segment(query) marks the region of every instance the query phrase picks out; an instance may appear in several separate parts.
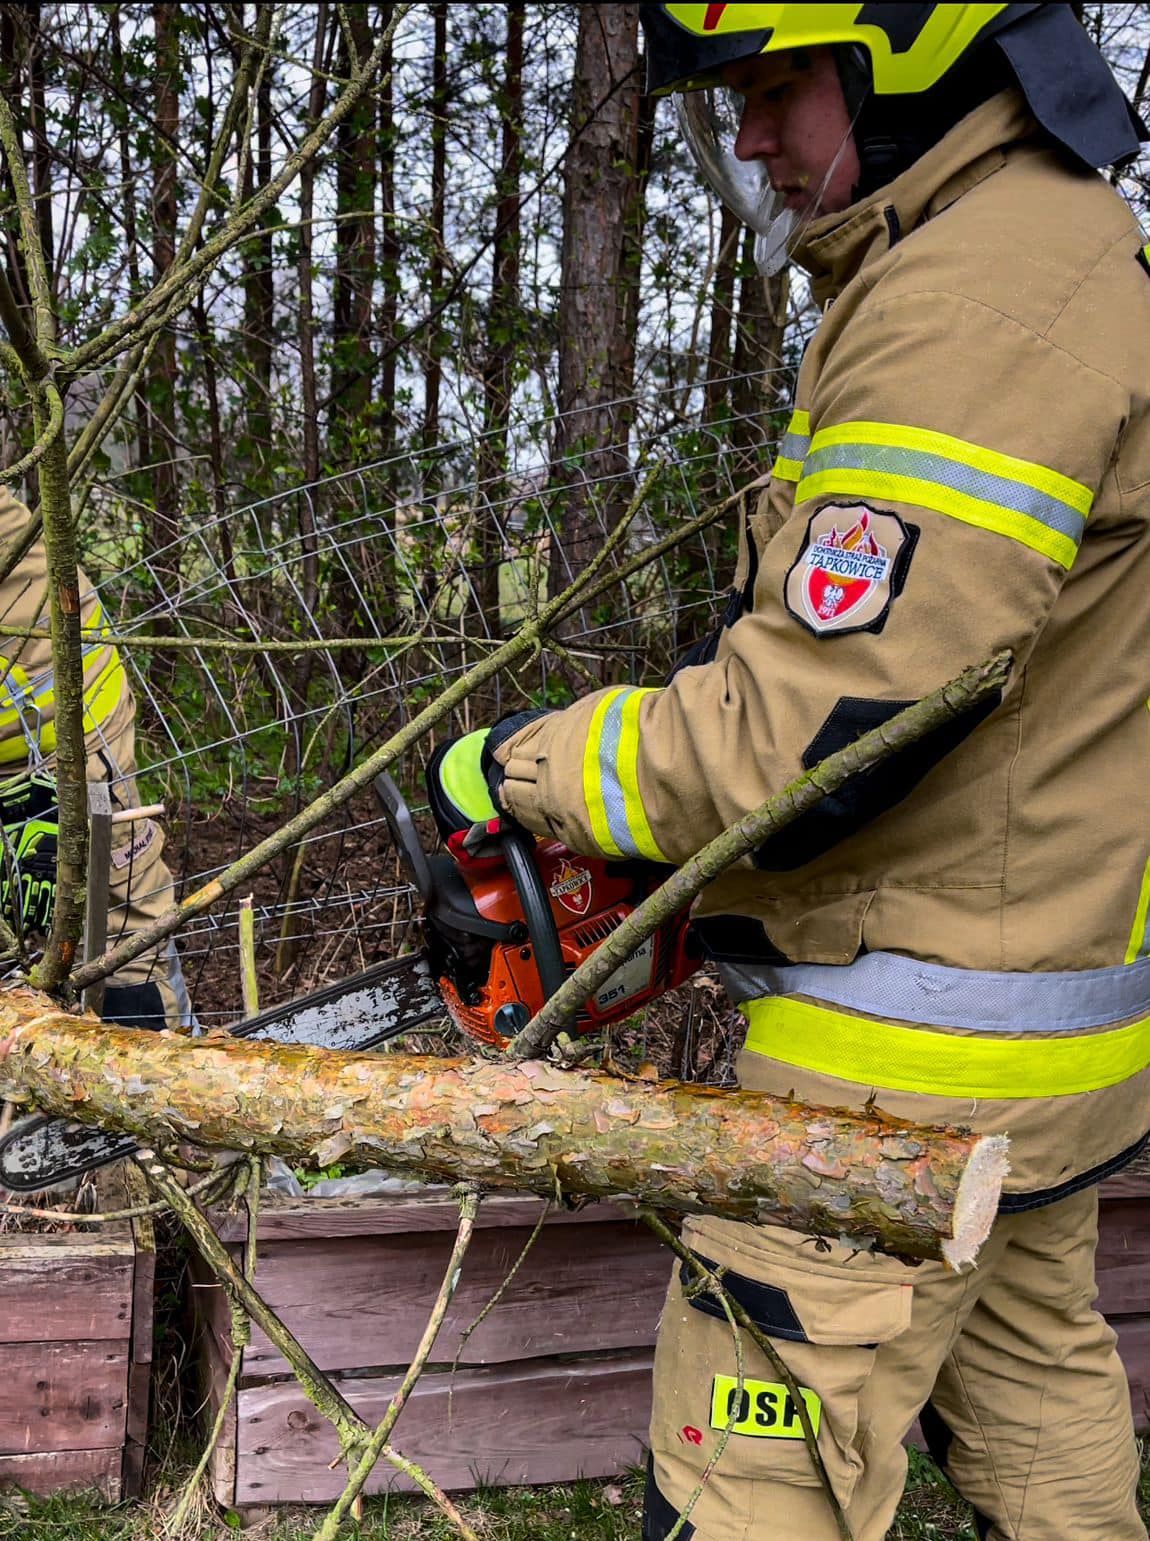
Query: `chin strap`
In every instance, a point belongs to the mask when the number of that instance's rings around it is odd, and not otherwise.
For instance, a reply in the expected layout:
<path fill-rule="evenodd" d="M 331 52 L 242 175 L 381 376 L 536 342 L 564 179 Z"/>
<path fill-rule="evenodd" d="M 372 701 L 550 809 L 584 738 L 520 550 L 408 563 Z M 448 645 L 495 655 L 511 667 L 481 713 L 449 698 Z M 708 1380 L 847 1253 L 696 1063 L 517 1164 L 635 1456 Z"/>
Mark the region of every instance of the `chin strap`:
<path fill-rule="evenodd" d="M 1014 82 L 1000 52 L 991 46 L 981 49 L 954 68 L 931 90 L 914 95 L 878 96 L 874 91 L 869 53 L 858 44 L 836 48 L 836 61 L 848 111 L 855 125 L 854 136 L 860 163 L 860 177 L 853 191 L 855 200 L 868 196 L 898 177 L 944 137 L 970 111 Z"/>

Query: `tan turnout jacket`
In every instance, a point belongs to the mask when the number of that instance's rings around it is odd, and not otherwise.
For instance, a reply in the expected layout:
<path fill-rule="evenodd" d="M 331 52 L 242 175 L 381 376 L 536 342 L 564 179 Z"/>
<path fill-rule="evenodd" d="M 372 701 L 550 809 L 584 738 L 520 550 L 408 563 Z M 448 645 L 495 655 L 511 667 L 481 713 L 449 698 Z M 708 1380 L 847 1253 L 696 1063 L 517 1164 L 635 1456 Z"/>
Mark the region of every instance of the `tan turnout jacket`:
<path fill-rule="evenodd" d="M 755 1084 L 839 1105 L 876 1093 L 888 1111 L 1008 1130 L 1014 1137 L 1015 1190 L 1055 1189 L 1126 1151 L 1150 1127 L 1150 982 L 1150 905 L 1150 276 L 1133 216 L 1100 175 L 1073 171 L 1038 139 L 1020 97 L 1009 91 L 984 104 L 889 188 L 812 227 L 802 253 L 825 316 L 802 362 L 795 410 L 736 581 L 754 580 L 751 605 L 722 635 L 713 663 L 683 669 L 665 689 L 599 692 L 529 725 L 500 749 L 506 805 L 525 825 L 580 850 L 679 861 L 819 759 L 996 649 L 1010 649 L 1015 666 L 1003 700 L 989 715 L 852 787 L 705 892 L 697 913 L 761 920 L 771 981 L 735 993 L 776 997 L 750 1015 Z M 927 965 L 914 976 L 925 999 L 935 985 L 987 1003 L 986 1012 L 919 1013 L 819 991 L 828 971 L 788 972 L 787 964 L 837 965 L 833 980 L 852 981 L 872 954 Z M 1016 1008 L 1007 987 L 1082 971 L 1083 1010 L 1048 1020 L 1050 991 Z"/>

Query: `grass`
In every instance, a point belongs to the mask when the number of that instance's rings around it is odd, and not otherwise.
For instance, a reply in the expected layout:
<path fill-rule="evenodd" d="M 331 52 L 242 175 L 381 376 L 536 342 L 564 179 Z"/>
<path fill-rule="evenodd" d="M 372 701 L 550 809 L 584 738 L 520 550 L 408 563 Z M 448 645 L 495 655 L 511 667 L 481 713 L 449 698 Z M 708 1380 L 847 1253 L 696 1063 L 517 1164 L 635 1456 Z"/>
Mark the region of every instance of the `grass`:
<path fill-rule="evenodd" d="M 643 1478 L 634 1471 L 615 1482 L 585 1481 L 565 1487 L 487 1490 L 459 1499 L 461 1511 L 483 1541 L 635 1541 L 639 1534 Z M 165 1537 L 161 1515 L 169 1494 L 161 1490 L 149 1504 L 102 1509 L 81 1499 L 32 1500 L 16 1494 L 0 1495 L 0 1539 L 6 1541 L 159 1541 Z M 976 1541 L 967 1510 L 927 1459 L 912 1451 L 907 1492 L 887 1541 Z M 424 1502 L 404 1497 L 369 1501 L 362 1524 L 346 1528 L 347 1541 L 453 1541 L 456 1532 Z M 298 1509 L 271 1514 L 244 1533 L 252 1541 L 308 1541 L 323 1511 Z M 205 1510 L 178 1541 L 233 1541 L 239 1532 L 239 1516 Z M 1144 1462 L 1141 1489 L 1143 1517 L 1150 1518 L 1150 1464 Z"/>

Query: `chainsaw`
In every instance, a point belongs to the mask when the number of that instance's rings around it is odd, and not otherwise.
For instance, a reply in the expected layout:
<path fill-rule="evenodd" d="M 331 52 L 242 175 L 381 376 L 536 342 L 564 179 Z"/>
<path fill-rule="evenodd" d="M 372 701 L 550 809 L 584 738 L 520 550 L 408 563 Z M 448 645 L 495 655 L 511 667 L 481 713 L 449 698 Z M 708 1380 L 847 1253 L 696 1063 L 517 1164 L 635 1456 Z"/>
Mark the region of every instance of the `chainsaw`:
<path fill-rule="evenodd" d="M 262 1012 L 227 1029 L 233 1037 L 351 1051 L 369 1050 L 446 1015 L 472 1040 L 500 1050 L 662 881 L 663 869 L 648 863 L 585 857 L 500 818 L 462 830 L 439 829 L 446 849 L 430 853 L 425 849 L 409 809 L 393 780 L 384 773 L 374 783 L 392 839 L 422 902 L 423 950 L 373 966 L 350 978 Z M 39 1192 L 130 1154 L 136 1147 L 130 1135 L 36 1114 L 22 1121 L 0 1143 L 0 1186 L 16 1192 Z M 576 1034 L 594 1033 L 636 1011 L 691 976 L 703 961 L 683 910 L 645 940 L 586 1001 L 573 1025 Z"/>

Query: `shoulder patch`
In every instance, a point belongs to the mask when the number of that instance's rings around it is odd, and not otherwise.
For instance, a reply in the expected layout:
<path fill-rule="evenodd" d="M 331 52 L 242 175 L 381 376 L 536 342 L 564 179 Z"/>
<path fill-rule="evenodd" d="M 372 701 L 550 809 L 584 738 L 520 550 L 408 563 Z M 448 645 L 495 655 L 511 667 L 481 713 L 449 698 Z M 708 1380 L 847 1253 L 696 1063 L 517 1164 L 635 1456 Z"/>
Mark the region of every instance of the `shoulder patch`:
<path fill-rule="evenodd" d="M 1140 248 L 1136 254 L 1137 260 L 1145 272 L 1150 276 L 1150 242 Z"/>
<path fill-rule="evenodd" d="M 893 601 L 902 590 L 919 532 L 918 526 L 905 524 L 899 516 L 856 503 L 824 505 L 809 521 L 803 545 L 785 580 L 784 597 L 787 610 L 816 636 L 882 631 Z"/>

